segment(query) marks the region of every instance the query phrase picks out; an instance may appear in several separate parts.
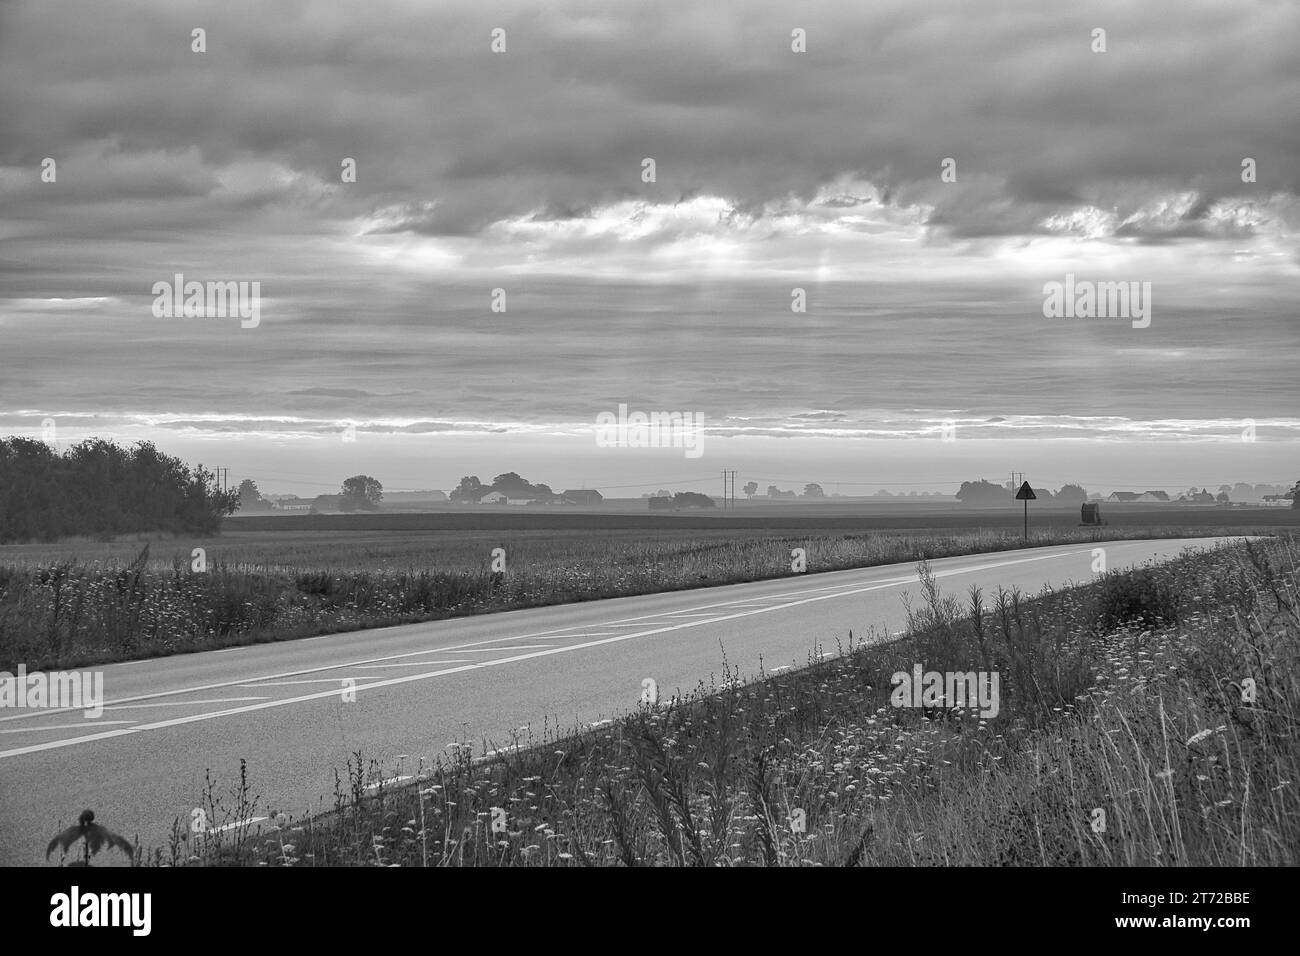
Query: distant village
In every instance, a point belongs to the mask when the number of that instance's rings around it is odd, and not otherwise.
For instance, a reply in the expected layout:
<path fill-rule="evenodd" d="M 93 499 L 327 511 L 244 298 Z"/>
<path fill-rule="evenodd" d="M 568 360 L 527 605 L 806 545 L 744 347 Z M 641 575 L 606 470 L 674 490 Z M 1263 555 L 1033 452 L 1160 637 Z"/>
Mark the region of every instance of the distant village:
<path fill-rule="evenodd" d="M 384 491 L 378 480 L 362 475 L 347 479 L 339 493 L 306 498 L 291 494 L 261 494 L 254 481 L 245 479 L 239 487 L 240 513 L 273 513 L 326 514 L 376 510 L 401 511 L 443 510 L 449 506 L 563 506 L 594 507 L 606 500 L 599 490 L 583 488 L 554 491 L 548 485 L 531 483 L 511 471 L 485 484 L 475 476 L 467 476 L 449 493 L 440 490 Z M 1088 492 L 1077 484 L 1067 484 L 1054 492 L 1046 488 L 1034 488 L 1038 501 L 1049 504 L 1078 505 L 1087 502 L 1123 504 L 1165 504 L 1222 507 L 1260 506 L 1291 507 L 1294 491 L 1284 485 L 1239 483 L 1214 488 L 1196 487 L 1174 493 L 1161 489 L 1138 491 Z M 742 489 L 744 500 L 803 501 L 834 499 L 860 501 L 953 502 L 984 507 L 1010 502 L 1015 489 L 1011 483 L 997 484 L 983 480 L 963 483 L 954 496 L 931 491 L 895 492 L 885 488 L 859 495 L 828 494 L 820 483 L 807 483 L 801 491 L 768 485 L 765 494 L 759 494 L 759 483 L 750 481 Z M 640 495 L 650 509 L 713 508 L 721 499 L 703 493 L 661 490 Z"/>

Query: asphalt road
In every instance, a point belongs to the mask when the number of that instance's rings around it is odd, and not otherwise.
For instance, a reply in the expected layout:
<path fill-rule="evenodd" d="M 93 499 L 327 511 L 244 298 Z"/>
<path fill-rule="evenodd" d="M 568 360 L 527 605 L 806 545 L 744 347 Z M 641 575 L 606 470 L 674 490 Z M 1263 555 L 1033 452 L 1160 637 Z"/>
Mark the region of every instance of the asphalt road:
<path fill-rule="evenodd" d="M 261 817 L 273 809 L 298 815 L 332 805 L 334 774 L 355 750 L 379 761 L 386 779 L 398 778 L 455 743 L 473 743 L 475 754 L 508 745 L 522 727 L 539 740 L 544 728 L 588 726 L 636 708 L 649 678 L 663 698 L 721 676 L 723 655 L 745 675 L 806 663 L 818 644 L 833 655 L 838 641 L 896 634 L 905 624 L 904 593 L 919 603 L 915 564 L 900 564 L 719 587 L 532 609 L 105 666 L 103 670 L 105 706 L 97 719 L 77 710 L 6 708 L 0 717 L 0 865 L 41 865 L 48 840 L 89 806 L 108 827 L 151 846 L 163 846 L 174 817 L 187 824 L 203 793 L 205 771 L 211 769 L 224 793 L 236 782 L 240 758 L 246 758 Z M 973 584 L 989 593 L 1012 585 L 1026 592 L 1093 579 L 1093 547 L 1068 545 L 935 560 L 932 565 L 945 592 L 960 596 Z M 1227 539 L 1106 542 L 1105 563 L 1110 570 L 1176 556 L 1187 547 L 1209 547 Z"/>

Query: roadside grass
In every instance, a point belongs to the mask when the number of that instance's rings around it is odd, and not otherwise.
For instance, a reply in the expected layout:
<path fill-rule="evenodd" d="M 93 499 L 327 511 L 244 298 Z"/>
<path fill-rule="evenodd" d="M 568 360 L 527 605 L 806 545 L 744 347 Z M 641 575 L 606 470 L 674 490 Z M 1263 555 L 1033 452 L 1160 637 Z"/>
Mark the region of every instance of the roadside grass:
<path fill-rule="evenodd" d="M 338 779 L 333 808 L 297 821 L 269 811 L 271 825 L 191 834 L 178 818 L 170 847 L 137 855 L 144 865 L 631 866 L 1295 865 L 1300 859 L 1300 752 L 1295 737 L 1300 704 L 1300 544 L 1284 537 L 1202 552 L 1060 592 L 945 595 L 922 563 L 923 605 L 911 611 L 907 636 L 889 643 L 850 641 L 828 660 L 818 648 L 803 668 L 746 682 L 724 663 L 721 678 L 663 706 L 646 705 L 603 730 L 507 742 L 490 760 L 475 759 L 463 744 L 429 764 L 397 769 L 415 782 L 387 785 L 380 767 L 356 752 Z M 891 675 L 919 664 L 927 671 L 994 671 L 1000 675 L 999 714 L 989 719 L 957 706 L 892 707 Z M 249 786 L 242 770 L 227 809 L 210 797 L 210 820 L 251 818 Z"/>
<path fill-rule="evenodd" d="M 985 530 L 946 533 L 937 529 L 927 533 L 793 534 L 729 537 L 724 534 L 644 537 L 626 533 L 586 539 L 581 536 L 505 539 L 507 573 L 492 573 L 490 546 L 471 549 L 451 537 L 438 539 L 424 559 L 411 554 L 408 567 L 371 566 L 371 544 L 353 554 L 337 545 L 323 564 L 244 563 L 231 556 L 208 562 L 206 571 L 192 571 L 190 550 L 153 558 L 148 543 L 132 560 L 28 560 L 0 565 L 0 670 L 14 670 L 20 661 L 30 670 L 82 666 L 426 621 L 480 613 L 791 576 L 791 549 L 805 548 L 809 572 L 828 571 L 1021 548 L 1027 544 L 1014 532 Z M 1042 528 L 1030 532 L 1028 547 L 1178 536 L 1182 529 Z M 1198 528 L 1192 534 L 1205 535 L 1228 530 Z"/>

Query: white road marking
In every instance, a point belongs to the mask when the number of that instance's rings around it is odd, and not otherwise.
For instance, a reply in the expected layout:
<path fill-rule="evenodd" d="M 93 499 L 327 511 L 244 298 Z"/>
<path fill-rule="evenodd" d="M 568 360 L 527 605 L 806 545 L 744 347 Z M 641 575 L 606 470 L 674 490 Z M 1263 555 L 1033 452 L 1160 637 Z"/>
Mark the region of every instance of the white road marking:
<path fill-rule="evenodd" d="M 426 661 L 414 661 L 394 663 L 376 664 L 358 665 L 358 669 L 370 669 L 393 668 L 434 665 L 444 665 L 470 663 L 470 660 L 446 660 L 440 661 L 436 660 Z M 302 682 L 282 682 L 285 683 L 306 683 L 310 681 L 304 681 Z M 263 686 L 273 686 L 271 685 L 260 685 Z"/>
<path fill-rule="evenodd" d="M 279 686 L 298 685 L 304 684 L 325 683 L 341 685 L 347 677 L 342 678 L 326 678 L 280 681 L 261 682 L 253 684 L 249 684 L 235 685 L 241 688 L 255 689 Z"/>
<path fill-rule="evenodd" d="M 168 702 L 154 702 L 112 705 L 105 705 L 104 710 L 138 709 L 143 708 L 171 706 L 187 706 L 205 704 L 214 704 L 260 700 L 270 699 L 265 696 L 247 696 L 243 697 L 208 699 Z"/>
<path fill-rule="evenodd" d="M 40 725 L 4 730 L 0 730 L 0 734 L 8 734 L 31 733 L 54 730 L 71 729 L 86 729 L 87 723 L 80 724 Z M 93 718 L 86 718 L 98 725 L 117 724 L 132 724 L 136 721 L 126 720 L 115 720 L 105 721 Z"/>
<path fill-rule="evenodd" d="M 263 816 L 254 816 L 247 819 L 226 824 L 220 827 L 213 828 L 210 832 L 216 833 L 220 833 L 246 826 L 250 826 L 255 823 L 261 822 L 270 818 Z"/>
<path fill-rule="evenodd" d="M 460 650 L 459 653 L 479 653 L 505 651 L 545 648 L 551 648 L 555 646 L 550 644 L 527 644 L 525 645 L 515 645 L 495 647 L 479 648 L 465 648 Z"/>
<path fill-rule="evenodd" d="M 754 615 L 764 610 L 749 610 L 744 612 L 698 621 L 686 621 L 670 626 L 653 627 L 649 630 L 620 634 L 598 640 L 547 648 L 505 658 L 468 664 L 443 670 L 392 678 L 354 687 L 356 692 L 393 686 L 478 669 L 564 653 L 697 626 Z M 168 728 L 179 725 L 335 697 L 339 695 L 338 689 L 288 698 L 273 700 L 230 709 L 164 720 L 142 725 L 0 751 L 0 759 L 49 750 L 126 735 Z M 775 606 L 769 609 L 782 609 L 889 588 L 917 581 L 917 576 L 913 575 L 855 588 L 848 588 L 828 594 L 820 594 Z M 935 573 L 935 577 L 966 573 L 1067 555 L 1052 554 L 992 563 L 977 567 Z M 1091 553 L 1091 549 L 1082 549 L 1069 554 Z"/>

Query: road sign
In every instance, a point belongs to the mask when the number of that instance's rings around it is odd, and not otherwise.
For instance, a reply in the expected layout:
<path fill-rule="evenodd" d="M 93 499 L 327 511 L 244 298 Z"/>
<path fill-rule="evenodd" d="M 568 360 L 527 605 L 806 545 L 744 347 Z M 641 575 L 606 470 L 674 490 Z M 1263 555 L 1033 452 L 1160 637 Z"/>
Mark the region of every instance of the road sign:
<path fill-rule="evenodd" d="M 1029 500 L 1036 500 L 1036 495 L 1027 481 L 1025 481 L 1015 495 L 1015 500 L 1020 500 L 1024 501 L 1024 539 L 1027 543 L 1027 506 Z"/>

